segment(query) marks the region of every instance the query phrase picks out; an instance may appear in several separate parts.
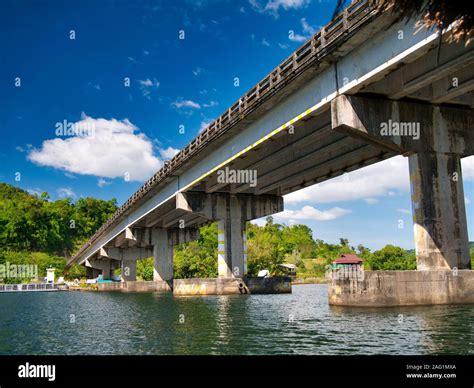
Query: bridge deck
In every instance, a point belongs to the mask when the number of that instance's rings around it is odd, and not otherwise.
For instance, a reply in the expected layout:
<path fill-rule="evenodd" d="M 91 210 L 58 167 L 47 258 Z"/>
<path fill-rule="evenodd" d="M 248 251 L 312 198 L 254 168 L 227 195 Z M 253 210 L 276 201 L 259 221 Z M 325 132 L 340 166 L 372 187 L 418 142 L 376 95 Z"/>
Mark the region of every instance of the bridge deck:
<path fill-rule="evenodd" d="M 358 1 L 315 35 L 240 99 L 142 186 L 90 240 L 71 261 L 81 262 L 109 242 L 129 226 L 174 226 L 181 217 L 187 217 L 187 225 L 199 225 L 207 221 L 197 217 L 193 218 L 179 213 L 174 206 L 174 195 L 179 191 L 221 192 L 283 195 L 392 156 L 393 152 L 377 148 L 334 131 L 331 127 L 330 101 L 339 94 L 369 93 L 398 99 L 409 98 L 432 102 L 447 102 L 470 106 L 474 104 L 473 91 L 473 49 L 462 44 L 447 44 L 445 37 L 440 41 L 437 33 L 426 31 L 415 34 L 413 25 L 401 24 L 390 27 L 394 18 L 387 14 L 378 15 L 367 7 L 368 1 Z M 225 166 L 233 168 L 258 170 L 258 186 L 217 183 L 216 171 Z M 448 84 L 455 75 L 461 86 L 453 91 Z M 401 29 L 406 33 L 403 39 L 396 37 Z"/>

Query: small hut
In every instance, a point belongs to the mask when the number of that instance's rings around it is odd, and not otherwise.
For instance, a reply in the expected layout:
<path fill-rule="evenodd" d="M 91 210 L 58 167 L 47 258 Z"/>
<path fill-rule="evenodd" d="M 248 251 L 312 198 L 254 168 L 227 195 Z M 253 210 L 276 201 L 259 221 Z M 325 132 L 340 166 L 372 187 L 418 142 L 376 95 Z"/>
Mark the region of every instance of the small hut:
<path fill-rule="evenodd" d="M 332 264 L 334 269 L 344 268 L 350 266 L 361 266 L 363 262 L 363 259 L 354 254 L 341 254 L 338 259 L 334 260 Z"/>

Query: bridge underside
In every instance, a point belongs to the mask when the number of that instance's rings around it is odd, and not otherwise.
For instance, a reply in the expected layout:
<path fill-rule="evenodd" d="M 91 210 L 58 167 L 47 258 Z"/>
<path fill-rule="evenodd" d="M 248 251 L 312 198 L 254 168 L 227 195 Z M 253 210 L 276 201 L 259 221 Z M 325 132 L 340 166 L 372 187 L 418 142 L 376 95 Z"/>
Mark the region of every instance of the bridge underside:
<path fill-rule="evenodd" d="M 315 109 L 281 131 L 261 139 L 251 147 L 241 143 L 235 152 L 247 150 L 216 169 L 217 163 L 209 166 L 210 173 L 188 185 L 181 191 L 146 212 L 101 245 L 100 249 L 78 260 L 92 269 L 93 276 L 100 270 L 107 278 L 113 269 L 121 265 L 123 280 L 134 280 L 136 276 L 136 260 L 151 256 L 155 258 L 155 281 L 172 281 L 172 254 L 174 245 L 199 238 L 199 227 L 217 220 L 219 230 L 218 265 L 220 278 L 241 277 L 246 274 L 245 221 L 283 211 L 283 195 L 397 155 L 403 155 L 409 158 L 418 270 L 470 269 L 466 215 L 462 185 L 461 158 L 474 154 L 473 120 L 474 92 L 474 54 L 472 46 L 466 48 L 465 42 L 447 43 L 446 37 L 416 51 L 399 61 L 388 63 L 362 81 L 349 77 L 349 83 L 345 85 L 344 74 L 335 69 L 333 93 Z M 267 100 L 261 108 L 238 123 L 194 158 L 196 164 L 212 154 L 218 154 L 235 135 L 270 115 L 274 109 L 280 112 L 290 105 L 289 91 L 286 96 Z M 381 133 L 382 126 L 387 123 L 418 125 L 420 132 L 416 140 L 413 134 Z M 297 78 L 291 87 L 293 91 L 304 87 L 315 75 L 315 67 Z M 318 68 L 329 68 L 339 59 L 337 51 L 324 63 L 319 63 Z M 172 185 L 177 176 L 186 173 L 186 167 L 182 167 L 162 185 Z M 158 188 L 148 194 L 147 201 L 158 192 Z M 302 100 L 300 105 L 308 107 L 307 101 Z M 274 127 L 265 128 L 268 135 Z M 238 175 L 240 170 L 248 175 Z"/>

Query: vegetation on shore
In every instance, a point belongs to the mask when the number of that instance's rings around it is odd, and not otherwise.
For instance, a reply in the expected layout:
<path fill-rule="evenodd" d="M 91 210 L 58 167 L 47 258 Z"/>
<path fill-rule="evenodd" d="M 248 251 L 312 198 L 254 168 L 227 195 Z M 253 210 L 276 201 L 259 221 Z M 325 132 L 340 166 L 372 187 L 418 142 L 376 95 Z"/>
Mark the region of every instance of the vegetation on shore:
<path fill-rule="evenodd" d="M 46 268 L 53 267 L 57 269 L 57 276 L 63 276 L 68 279 L 85 277 L 85 267 L 76 265 L 66 268 L 67 258 L 87 240 L 117 208 L 115 199 L 107 201 L 93 198 L 81 198 L 74 202 L 70 199 L 60 199 L 52 202 L 46 192 L 37 196 L 7 184 L 0 183 L 0 264 L 37 264 L 39 277 L 46 276 Z M 405 270 L 416 269 L 415 255 L 414 251 L 391 245 L 387 245 L 381 249 L 373 252 L 363 245 L 352 246 L 346 238 L 340 238 L 338 244 L 331 244 L 314 238 L 311 229 L 305 225 L 295 225 L 291 226 L 275 223 L 273 217 L 268 217 L 266 225 L 259 226 L 249 222 L 247 226 L 247 251 L 249 276 L 256 275 L 261 269 L 268 269 L 273 275 L 282 274 L 281 263 L 294 263 L 297 268 L 297 277 L 301 279 L 323 278 L 328 265 L 342 253 L 354 253 L 364 259 L 364 267 L 368 270 Z M 217 277 L 217 225 L 214 223 L 201 228 L 201 234 L 198 240 L 175 247 L 174 256 L 174 278 Z M 153 258 L 148 258 L 137 262 L 137 278 L 145 280 L 153 280 Z M 30 280 L 7 278 L 2 281 L 11 283 Z M 474 243 L 471 243 L 471 259 L 474 259 Z"/>

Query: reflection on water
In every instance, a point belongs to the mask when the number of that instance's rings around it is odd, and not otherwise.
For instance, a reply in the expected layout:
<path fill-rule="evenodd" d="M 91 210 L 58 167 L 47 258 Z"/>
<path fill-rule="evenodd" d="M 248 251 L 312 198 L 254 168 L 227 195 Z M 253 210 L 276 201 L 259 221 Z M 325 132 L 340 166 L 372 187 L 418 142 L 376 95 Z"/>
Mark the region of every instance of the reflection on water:
<path fill-rule="evenodd" d="M 151 293 L 141 294 L 75 292 L 0 294 L 0 354 L 474 354 L 474 305 L 429 306 L 390 308 L 348 308 L 327 306 L 326 285 L 293 286 L 293 294 L 191 297 L 178 297 L 168 294 Z"/>

